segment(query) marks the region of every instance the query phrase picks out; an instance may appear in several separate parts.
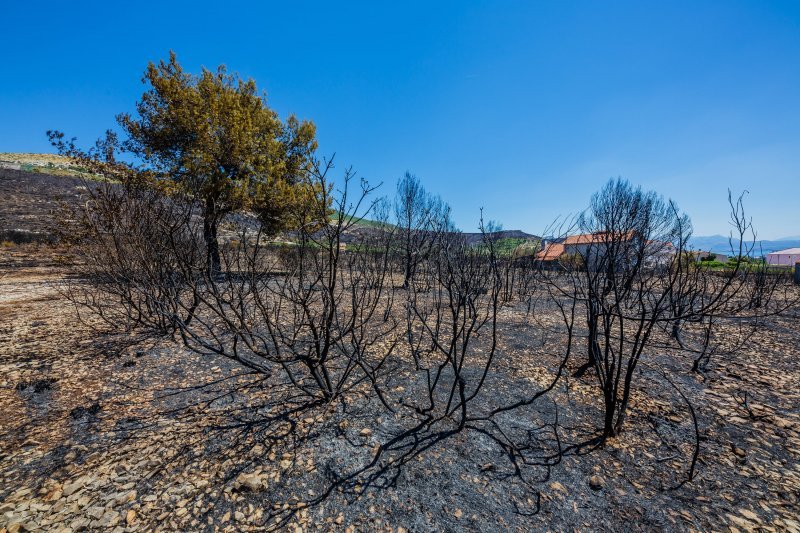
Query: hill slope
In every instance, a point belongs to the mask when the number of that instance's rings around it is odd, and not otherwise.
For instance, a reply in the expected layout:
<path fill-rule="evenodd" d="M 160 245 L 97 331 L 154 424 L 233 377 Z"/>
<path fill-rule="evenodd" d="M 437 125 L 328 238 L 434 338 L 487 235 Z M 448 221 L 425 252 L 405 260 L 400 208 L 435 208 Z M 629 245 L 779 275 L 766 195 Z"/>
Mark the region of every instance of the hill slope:
<path fill-rule="evenodd" d="M 22 170 L 23 171 L 40 173 L 55 176 L 77 177 L 81 178 L 93 179 L 97 177 L 92 174 L 88 173 L 85 169 L 78 165 L 71 159 L 67 157 L 53 154 L 19 153 L 0 153 L 0 169 Z"/>
<path fill-rule="evenodd" d="M 81 201 L 87 182 L 78 177 L 63 175 L 58 176 L 37 172 L 0 168 L 0 207 L 0 240 L 11 240 L 16 242 L 45 241 L 50 239 L 49 218 L 62 207 L 64 202 L 73 204 Z"/>

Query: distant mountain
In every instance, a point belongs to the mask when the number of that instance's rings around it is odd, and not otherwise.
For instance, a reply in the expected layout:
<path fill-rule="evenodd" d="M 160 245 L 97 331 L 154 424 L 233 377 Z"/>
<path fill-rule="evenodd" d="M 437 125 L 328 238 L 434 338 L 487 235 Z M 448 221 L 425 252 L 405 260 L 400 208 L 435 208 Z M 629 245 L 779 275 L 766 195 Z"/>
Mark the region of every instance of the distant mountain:
<path fill-rule="evenodd" d="M 710 236 L 700 236 L 692 237 L 689 243 L 691 247 L 697 250 L 709 251 L 724 254 L 731 254 L 731 245 L 728 237 L 720 235 L 714 235 Z M 762 255 L 789 248 L 800 247 L 800 238 L 789 238 L 777 240 L 762 240 L 756 241 L 753 255 Z M 734 242 L 734 247 L 738 244 Z"/>
<path fill-rule="evenodd" d="M 779 241 L 800 241 L 800 235 L 796 235 L 798 236 L 784 237 L 776 240 Z"/>

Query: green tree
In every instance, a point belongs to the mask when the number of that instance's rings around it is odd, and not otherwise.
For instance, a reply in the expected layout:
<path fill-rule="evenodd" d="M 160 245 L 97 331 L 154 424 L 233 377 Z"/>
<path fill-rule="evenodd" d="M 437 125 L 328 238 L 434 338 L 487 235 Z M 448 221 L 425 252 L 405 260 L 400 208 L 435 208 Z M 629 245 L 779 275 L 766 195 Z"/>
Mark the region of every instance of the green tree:
<path fill-rule="evenodd" d="M 213 273 L 221 271 L 217 232 L 220 221 L 227 213 L 248 207 L 258 214 L 266 231 L 272 234 L 290 227 L 297 217 L 293 214 L 318 190 L 303 183 L 316 147 L 315 126 L 312 122 L 299 120 L 292 114 L 284 123 L 267 104 L 266 95 L 258 92 L 255 82 L 228 73 L 223 65 L 214 72 L 204 68 L 198 76 L 185 72 L 178 62 L 175 54 L 171 52 L 169 60 L 149 64 L 142 81 L 149 86 L 136 105 L 136 114 L 120 114 L 117 119 L 128 138 L 120 144 L 123 150 L 135 156 L 147 170 L 187 192 L 202 205 L 209 270 Z"/>

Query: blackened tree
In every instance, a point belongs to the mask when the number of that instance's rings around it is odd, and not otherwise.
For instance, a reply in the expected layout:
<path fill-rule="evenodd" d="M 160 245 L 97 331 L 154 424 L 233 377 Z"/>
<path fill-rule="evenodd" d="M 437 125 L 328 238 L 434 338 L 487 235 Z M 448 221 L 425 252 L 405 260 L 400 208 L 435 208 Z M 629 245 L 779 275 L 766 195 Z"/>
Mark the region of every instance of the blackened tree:
<path fill-rule="evenodd" d="M 396 195 L 394 203 L 394 212 L 397 229 L 397 235 L 404 271 L 404 279 L 403 286 L 407 288 L 413 279 L 419 264 L 430 255 L 438 237 L 444 232 L 452 231 L 453 227 L 449 217 L 450 208 L 440 197 L 432 195 L 426 191 L 421 182 L 415 175 L 407 172 L 398 182 Z"/>

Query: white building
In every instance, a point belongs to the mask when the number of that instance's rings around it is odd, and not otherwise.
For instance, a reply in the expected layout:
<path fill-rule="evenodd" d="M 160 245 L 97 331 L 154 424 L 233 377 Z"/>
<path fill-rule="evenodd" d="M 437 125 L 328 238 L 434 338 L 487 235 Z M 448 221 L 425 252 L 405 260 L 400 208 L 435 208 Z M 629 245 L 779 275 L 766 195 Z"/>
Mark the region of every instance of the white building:
<path fill-rule="evenodd" d="M 790 248 L 783 250 L 774 252 L 767 255 L 767 263 L 770 265 L 777 265 L 792 266 L 800 261 L 800 248 Z"/>

